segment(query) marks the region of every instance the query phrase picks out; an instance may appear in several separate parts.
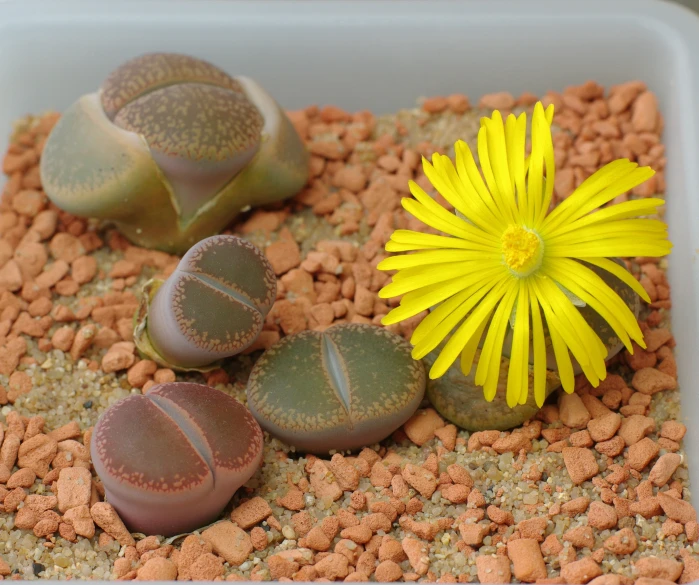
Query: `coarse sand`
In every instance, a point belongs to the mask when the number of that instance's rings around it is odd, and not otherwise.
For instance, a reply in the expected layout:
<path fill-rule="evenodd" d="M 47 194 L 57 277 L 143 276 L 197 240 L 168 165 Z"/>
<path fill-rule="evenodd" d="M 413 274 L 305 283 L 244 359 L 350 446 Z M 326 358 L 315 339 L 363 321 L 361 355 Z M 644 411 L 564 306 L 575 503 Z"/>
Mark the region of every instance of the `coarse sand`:
<path fill-rule="evenodd" d="M 207 383 L 244 401 L 247 375 L 259 352 L 287 334 L 347 321 L 378 324 L 393 304 L 376 296 L 389 277 L 375 269 L 394 228 L 426 229 L 399 206 L 411 178 L 434 195 L 419 162 L 436 150 L 450 154 L 457 138 L 474 147 L 480 117 L 493 111 L 530 111 L 536 96 L 484 95 L 473 108 L 465 95 L 426 98 L 416 107 L 378 118 L 368 112 L 348 113 L 330 105 L 288 113 L 312 154 L 309 185 L 286 204 L 249 211 L 230 229 L 263 248 L 279 278 L 279 296 L 254 347 L 208 374 L 176 374 L 138 356 L 131 338 L 141 287 L 152 275 L 166 276 L 176 267 L 177 257 L 134 247 L 110 227 L 76 218 L 51 206 L 41 188 L 38 163 L 47 134 L 59 116 L 51 114 L 19 120 L 2 166 L 8 177 L 0 210 L 0 578 L 19 579 L 305 580 L 584 583 L 658 585 L 699 579 L 699 528 L 690 495 L 682 441 L 684 435 L 669 319 L 671 306 L 665 259 L 634 258 L 626 261 L 653 301 L 643 305 L 640 320 L 649 348 L 620 354 L 610 362 L 608 378 L 595 390 L 579 378 L 575 395 L 556 392 L 534 420 L 511 432 L 463 432 L 444 420 L 425 402 L 415 416 L 389 439 L 355 454 L 304 456 L 266 436 L 263 466 L 234 498 L 222 521 L 193 534 L 170 539 L 128 532 L 104 496 L 90 463 L 89 436 L 98 416 L 119 399 L 173 379 Z M 555 203 L 565 199 L 587 176 L 614 158 L 628 158 L 656 169 L 655 176 L 618 200 L 665 193 L 662 119 L 655 96 L 640 82 L 631 81 L 605 90 L 592 81 L 543 96 L 544 104 L 554 103 Z M 422 315 L 390 328 L 408 338 Z"/>

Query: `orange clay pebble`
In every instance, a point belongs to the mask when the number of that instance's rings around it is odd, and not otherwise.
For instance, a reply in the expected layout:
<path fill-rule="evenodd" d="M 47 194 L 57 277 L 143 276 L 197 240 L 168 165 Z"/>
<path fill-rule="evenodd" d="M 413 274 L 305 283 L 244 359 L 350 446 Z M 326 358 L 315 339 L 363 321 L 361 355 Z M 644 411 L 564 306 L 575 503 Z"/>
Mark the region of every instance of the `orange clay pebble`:
<path fill-rule="evenodd" d="M 604 548 L 616 556 L 631 554 L 637 549 L 638 545 L 637 539 L 633 531 L 629 528 L 623 528 L 608 538 L 604 542 Z"/>
<path fill-rule="evenodd" d="M 587 510 L 590 503 L 590 499 L 585 496 L 581 496 L 563 504 L 561 507 L 561 511 L 566 514 L 572 517 L 577 515 L 582 514 Z"/>
<path fill-rule="evenodd" d="M 255 497 L 236 507 L 231 514 L 231 520 L 240 527 L 246 530 L 263 521 L 271 515 L 272 511 L 268 503 L 260 497 Z"/>
<path fill-rule="evenodd" d="M 105 502 L 97 502 L 90 509 L 90 514 L 94 523 L 115 539 L 122 545 L 127 546 L 135 546 L 135 541 L 128 531 L 112 506 Z"/>
<path fill-rule="evenodd" d="M 479 555 L 476 559 L 477 575 L 480 583 L 489 584 L 509 583 L 511 579 L 511 572 L 509 559 L 502 555 Z"/>
<path fill-rule="evenodd" d="M 657 500 L 666 516 L 675 521 L 685 524 L 697 521 L 697 515 L 693 506 L 689 503 L 680 499 L 668 495 L 664 492 L 659 492 L 657 496 Z"/>
<path fill-rule="evenodd" d="M 686 428 L 683 424 L 676 421 L 669 420 L 671 421 L 666 421 L 662 424 L 660 432 L 661 437 L 677 442 L 680 442 L 683 438 L 686 432 Z"/>
<path fill-rule="evenodd" d="M 404 424 L 403 429 L 410 440 L 417 445 L 421 446 L 433 438 L 437 430 L 445 427 L 445 422 L 432 407 L 427 409 L 419 410 Z"/>
<path fill-rule="evenodd" d="M 588 449 L 576 447 L 569 447 L 562 450 L 565 466 L 572 481 L 577 485 L 585 481 L 590 479 L 599 473 L 599 467 L 592 452 Z"/>
<path fill-rule="evenodd" d="M 634 564 L 635 571 L 640 577 L 644 577 L 650 579 L 662 579 L 671 582 L 676 582 L 680 577 L 684 568 L 684 564 L 673 559 L 665 558 L 661 558 L 654 556 L 649 556 L 638 559 Z"/>
<path fill-rule="evenodd" d="M 202 532 L 201 537 L 210 544 L 214 553 L 220 556 L 232 566 L 238 566 L 243 563 L 248 556 L 253 551 L 253 546 L 249 536 L 240 528 L 228 521 L 223 521 L 208 528 Z"/>
<path fill-rule="evenodd" d="M 532 583 L 547 576 L 546 568 L 538 542 L 533 539 L 520 538 L 522 539 L 510 540 L 507 544 L 507 553 L 513 564 L 514 575 L 516 579 L 528 583 Z"/>
<path fill-rule="evenodd" d="M 424 575 L 427 573 L 429 566 L 429 558 L 427 548 L 421 541 L 406 536 L 402 541 L 402 547 L 413 570 L 419 575 Z"/>
<path fill-rule="evenodd" d="M 571 562 L 564 565 L 561 569 L 561 576 L 568 583 L 585 583 L 601 575 L 602 571 L 597 562 L 589 557 L 587 557 L 580 560 Z"/>

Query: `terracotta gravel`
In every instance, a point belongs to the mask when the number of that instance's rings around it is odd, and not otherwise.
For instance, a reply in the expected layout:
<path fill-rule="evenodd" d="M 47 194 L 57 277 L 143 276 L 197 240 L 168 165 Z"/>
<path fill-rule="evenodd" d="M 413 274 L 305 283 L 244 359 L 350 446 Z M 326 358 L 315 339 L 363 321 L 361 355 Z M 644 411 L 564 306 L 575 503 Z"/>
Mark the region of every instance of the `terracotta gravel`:
<path fill-rule="evenodd" d="M 595 389 L 579 376 L 574 394 L 555 393 L 535 419 L 510 432 L 488 431 L 468 434 L 446 421 L 426 402 L 394 436 L 359 453 L 301 457 L 268 436 L 263 467 L 236 496 L 220 522 L 169 542 L 155 535 L 131 535 L 109 503 L 91 465 L 88 444 L 96 417 L 114 400 L 177 379 L 205 382 L 244 400 L 245 381 L 255 356 L 285 335 L 344 322 L 378 323 L 397 301 L 378 299 L 377 292 L 391 277 L 374 268 L 386 255 L 382 248 L 395 228 L 425 229 L 400 208 L 410 178 L 432 192 L 420 166 L 421 156 L 450 151 L 455 134 L 473 142 L 481 114 L 464 94 L 425 98 L 417 108 L 378 118 L 367 112 L 350 113 L 328 105 L 288 113 L 312 154 L 309 183 L 293 200 L 244 215 L 230 228 L 263 248 L 279 279 L 278 298 L 254 347 L 219 370 L 183 376 L 139 356 L 132 341 L 132 321 L 142 285 L 151 275 L 168 276 L 179 258 L 133 246 L 115 231 L 55 209 L 42 191 L 37 167 L 46 136 L 59 117 L 53 113 L 19 122 L 2 164 L 8 180 L 0 201 L 0 579 L 99 578 L 134 580 L 368 581 L 582 583 L 610 585 L 686 583 L 699 578 L 699 524 L 689 497 L 688 477 L 682 443 L 686 429 L 679 416 L 674 336 L 668 326 L 671 303 L 665 260 L 634 258 L 626 262 L 652 300 L 642 308 L 640 323 L 649 347 L 621 353 L 609 363 L 609 377 Z M 614 158 L 626 157 L 657 170 L 653 178 L 617 201 L 665 193 L 663 123 L 654 94 L 636 80 L 606 90 L 592 81 L 543 96 L 544 104 L 555 103 L 555 204 L 563 200 L 591 173 Z M 537 96 L 500 92 L 477 99 L 478 108 L 530 109 Z M 389 329 L 409 338 L 423 314 Z"/>

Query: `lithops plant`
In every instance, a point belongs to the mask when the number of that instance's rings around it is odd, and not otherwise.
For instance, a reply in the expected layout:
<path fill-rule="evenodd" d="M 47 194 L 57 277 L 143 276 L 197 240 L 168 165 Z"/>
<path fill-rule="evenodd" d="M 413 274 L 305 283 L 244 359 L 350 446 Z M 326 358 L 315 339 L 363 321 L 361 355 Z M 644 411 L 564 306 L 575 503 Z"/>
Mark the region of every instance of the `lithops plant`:
<path fill-rule="evenodd" d="M 82 97 L 65 112 L 49 136 L 42 155 L 40 172 L 45 192 L 57 206 L 75 215 L 113 221 L 129 240 L 141 245 L 180 254 L 200 239 L 217 233 L 245 208 L 281 200 L 297 193 L 307 181 L 309 157 L 304 145 L 283 110 L 259 84 L 248 77 L 233 77 L 210 63 L 189 56 L 169 53 L 152 53 L 133 58 L 112 72 L 98 91 Z"/>
<path fill-rule="evenodd" d="M 91 442 L 91 452 L 94 468 L 103 483 L 107 500 L 116 510 L 130 531 L 168 536 L 188 532 L 206 525 L 216 519 L 239 487 L 249 480 L 259 466 L 262 457 L 263 435 L 258 423 L 245 407 L 229 395 L 209 387 L 192 383 L 174 382 L 155 386 L 145 395 L 132 395 L 111 406 L 100 418 L 95 426 Z"/>
<path fill-rule="evenodd" d="M 411 358 L 411 346 L 402 338 L 380 327 L 362 324 L 340 324 L 321 331 L 306 331 L 286 337 L 264 353 L 255 365 L 249 378 L 247 392 L 248 406 L 265 431 L 304 452 L 327 453 L 331 450 L 352 450 L 380 441 L 397 429 L 414 413 L 423 398 L 425 386 L 425 372 L 422 363 Z"/>
<path fill-rule="evenodd" d="M 506 401 L 507 374 L 509 369 L 512 331 L 507 334 L 503 348 L 498 386 L 493 402 L 488 402 L 484 399 L 482 387 L 475 384 L 475 376 L 477 357 L 469 375 L 464 375 L 458 362 L 451 366 L 444 376 L 427 382 L 427 396 L 439 413 L 455 424 L 469 431 L 492 430 L 506 430 L 518 426 L 536 414 L 539 408 L 531 391 L 526 403 L 509 408 Z M 623 344 L 606 321 L 589 306 L 578 306 L 579 311 L 603 341 L 608 351 L 608 360 L 613 357 L 623 348 Z M 633 290 L 613 275 L 596 267 L 590 266 L 624 301 L 631 310 L 638 316 L 640 305 L 638 297 Z M 546 397 L 560 386 L 560 380 L 555 370 L 557 362 L 547 333 L 547 352 Z M 442 346 L 424 358 L 426 366 L 431 368 Z M 582 369 L 573 357 L 574 373 L 580 374 Z M 533 384 L 533 371 L 530 365 L 529 380 L 530 388 Z M 531 349 L 530 356 L 534 356 Z"/>
<path fill-rule="evenodd" d="M 573 298 L 573 302 L 578 306 L 578 310 L 586 321 L 600 338 L 607 349 L 607 361 L 620 352 L 624 347 L 623 343 L 616 334 L 608 322 L 600 316 L 598 312 L 578 299 Z M 607 271 L 592 265 L 588 265 L 589 269 L 599 276 L 624 302 L 637 318 L 640 310 L 640 300 L 637 294 L 625 283 Z M 547 348 L 547 364 L 550 369 L 555 369 L 556 365 L 555 357 L 546 325 L 545 327 Z M 503 355 L 509 357 L 512 344 L 512 332 L 511 327 L 506 336 L 503 348 Z M 576 360 L 572 357 L 573 368 L 576 375 L 581 373 L 582 369 Z M 613 260 L 622 267 L 624 263 L 619 259 Z M 530 351 L 530 361 L 533 361 L 533 351 Z"/>
<path fill-rule="evenodd" d="M 134 333 L 134 341 L 140 350 L 161 365 L 180 370 L 203 370 L 218 360 L 237 354 L 247 348 L 257 338 L 276 296 L 276 277 L 269 262 L 260 250 L 244 239 L 231 235 L 216 235 L 200 241 L 183 256 L 176 269 L 165 282 L 153 279 L 145 285 Z"/>
<path fill-rule="evenodd" d="M 464 375 L 458 362 L 450 367 L 441 378 L 427 380 L 427 396 L 434 407 L 442 416 L 460 427 L 470 431 L 493 430 L 507 430 L 518 426 L 536 414 L 539 410 L 533 393 L 530 394 L 526 403 L 510 408 L 506 401 L 507 374 L 510 362 L 508 358 L 502 357 L 500 367 L 500 377 L 495 397 L 490 403 L 484 399 L 482 386 L 475 385 L 475 371 L 478 360 L 478 354 L 474 361 L 474 366 L 468 376 Z M 546 397 L 560 386 L 560 380 L 554 371 L 548 370 L 546 381 Z M 427 368 L 431 367 L 438 355 L 436 350 L 423 359 Z M 533 372 L 530 367 L 529 378 L 530 385 L 533 381 Z"/>

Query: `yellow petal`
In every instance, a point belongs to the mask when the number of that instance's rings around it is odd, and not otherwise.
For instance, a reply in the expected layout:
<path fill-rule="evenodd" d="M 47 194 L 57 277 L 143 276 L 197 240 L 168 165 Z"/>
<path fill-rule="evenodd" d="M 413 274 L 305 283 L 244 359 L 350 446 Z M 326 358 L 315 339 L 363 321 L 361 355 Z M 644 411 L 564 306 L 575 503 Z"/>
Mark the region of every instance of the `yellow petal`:
<path fill-rule="evenodd" d="M 488 147 L 488 133 L 487 126 L 489 119 L 481 119 L 482 125 L 479 131 L 477 141 L 480 166 L 489 191 L 498 209 L 507 223 L 514 223 L 514 217 L 512 211 L 512 206 L 507 203 L 506 195 L 500 192 L 500 191 L 491 166 L 491 154 Z M 499 112 L 496 112 L 499 116 Z"/>
<path fill-rule="evenodd" d="M 515 204 L 516 204 L 514 188 L 514 182 L 510 175 L 510 171 L 508 167 L 508 155 L 504 124 L 500 113 L 495 111 L 491 119 L 484 118 L 483 122 L 486 132 L 487 147 L 489 160 L 493 174 L 493 178 L 503 202 L 509 209 L 508 213 L 514 219 Z"/>
<path fill-rule="evenodd" d="M 550 230 L 564 221 L 570 223 L 582 217 L 605 204 L 624 192 L 628 191 L 644 182 L 655 173 L 650 167 L 636 167 L 635 163 L 629 163 L 625 161 L 629 164 L 616 166 L 613 173 L 604 173 L 606 166 L 590 177 L 559 206 L 559 208 L 568 203 L 564 211 L 554 217 L 555 209 L 545 222 Z M 602 176 L 602 180 L 598 182 L 596 176 L 599 172 Z M 591 181 L 595 188 L 586 185 L 586 181 Z"/>
<path fill-rule="evenodd" d="M 422 245 L 437 248 L 458 248 L 463 249 L 470 248 L 470 243 L 460 238 L 425 233 L 411 230 L 397 229 L 391 234 L 391 240 L 398 243 Z"/>
<path fill-rule="evenodd" d="M 401 295 L 434 283 L 442 282 L 474 272 L 469 263 L 450 264 L 445 266 L 440 265 L 428 267 L 419 267 L 412 269 L 406 269 L 394 275 L 392 282 L 381 289 L 379 292 L 379 298 L 390 298 Z M 415 271 L 416 274 L 403 278 L 399 278 L 400 274 L 409 270 Z"/>
<path fill-rule="evenodd" d="M 542 237 L 549 239 L 554 238 L 568 232 L 577 230 L 584 227 L 600 223 L 624 219 L 628 219 L 646 215 L 656 215 L 660 206 L 664 205 L 664 200 L 656 198 L 633 200 L 620 203 L 594 211 L 572 222 L 567 222 L 561 225 L 556 230 L 546 230 L 542 233 Z"/>
<path fill-rule="evenodd" d="M 491 257 L 493 261 L 497 261 L 498 256 L 491 254 L 485 253 L 479 250 L 430 250 L 428 251 L 389 257 L 381 261 L 376 267 L 380 270 L 398 270 L 411 267 L 440 264 L 445 264 L 461 262 L 472 260 L 485 259 Z"/>
<path fill-rule="evenodd" d="M 551 122 L 549 121 L 548 112 L 543 113 L 543 108 L 535 108 L 532 123 L 532 144 L 538 143 L 542 146 L 536 148 L 539 150 L 543 159 L 543 163 L 546 173 L 546 179 L 544 182 L 544 191 L 542 201 L 538 211 L 535 226 L 541 225 L 549 209 L 552 200 L 555 177 L 555 162 L 551 132 L 550 128 Z"/>
<path fill-rule="evenodd" d="M 518 292 L 518 281 L 513 279 L 510 283 L 506 294 L 498 306 L 496 310 L 487 334 L 476 372 L 475 381 L 477 385 L 482 385 L 484 389 L 484 396 L 487 401 L 492 401 L 497 391 L 504 339 L 509 320 Z"/>
<path fill-rule="evenodd" d="M 387 325 L 402 321 L 430 308 L 460 292 L 468 289 L 475 290 L 497 274 L 503 272 L 501 268 L 496 266 L 479 273 L 476 278 L 471 273 L 467 276 L 429 285 L 415 291 L 403 295 L 399 306 L 390 311 L 382 320 L 382 324 Z"/>
<path fill-rule="evenodd" d="M 546 254 L 550 257 L 608 257 L 630 257 L 641 256 L 658 257 L 668 255 L 672 248 L 672 244 L 668 240 L 650 241 L 640 241 L 636 239 L 616 238 L 610 239 L 601 242 L 593 241 L 570 245 L 551 245 L 546 248 Z"/>
<path fill-rule="evenodd" d="M 517 194 L 518 212 L 517 216 L 518 222 L 529 216 L 528 211 L 528 202 L 526 188 L 526 163 L 525 158 L 526 136 L 526 114 L 522 113 L 517 118 L 513 115 L 508 116 L 506 127 L 506 136 L 508 155 L 508 163 L 511 175 Z"/>
<path fill-rule="evenodd" d="M 558 331 L 557 321 L 553 318 L 549 321 L 548 316 L 546 316 L 549 334 L 551 339 L 559 377 L 563 388 L 566 393 L 570 393 L 574 392 L 575 386 L 574 373 L 568 349 L 561 335 Z"/>
<path fill-rule="evenodd" d="M 631 287 L 644 300 L 649 303 L 651 302 L 650 298 L 645 290 L 636 278 L 623 267 L 611 260 L 604 258 L 593 258 L 581 257 L 577 259 L 599 267 L 614 275 L 621 280 L 627 285 Z"/>
<path fill-rule="evenodd" d="M 411 339 L 414 346 L 413 355 L 414 359 L 420 359 L 436 348 L 457 325 L 492 289 L 499 282 L 495 280 L 478 287 L 471 287 L 442 304 L 429 314 L 416 328 Z"/>
<path fill-rule="evenodd" d="M 466 344 L 461 353 L 461 368 L 462 372 L 466 377 L 470 374 L 477 349 L 482 337 L 484 331 L 488 323 L 488 319 L 491 317 L 489 313 L 483 320 L 473 335 Z"/>
<path fill-rule="evenodd" d="M 493 216 L 482 203 L 469 181 L 465 184 L 448 156 L 435 153 L 433 157 L 433 173 L 436 172 L 445 191 L 439 191 L 446 200 L 480 229 L 492 235 L 497 235 L 497 230 L 493 229 Z"/>
<path fill-rule="evenodd" d="M 609 163 L 586 179 L 574 192 L 547 215 L 540 228 L 540 232 L 544 237 L 564 225 L 574 220 L 574 216 L 581 206 L 588 202 L 599 193 L 611 185 L 627 176 L 635 170 L 638 165 L 626 159 L 619 159 Z"/>
<path fill-rule="evenodd" d="M 473 202 L 474 210 L 479 212 L 490 227 L 492 234 L 497 236 L 504 230 L 507 224 L 505 217 L 488 190 L 478 169 L 470 149 L 466 143 L 460 140 L 455 143 L 456 165 L 457 171 L 463 185 L 469 192 L 468 200 Z"/>
<path fill-rule="evenodd" d="M 529 158 L 529 165 L 527 177 L 527 198 L 529 202 L 529 210 L 532 215 L 525 218 L 528 225 L 532 225 L 541 212 L 544 196 L 545 143 L 542 140 L 542 131 L 549 127 L 546 121 L 542 104 L 538 101 L 534 107 L 532 118 L 532 149 Z"/>
<path fill-rule="evenodd" d="M 559 283 L 582 300 L 607 321 L 620 339 L 628 349 L 632 348 L 629 334 L 638 342 L 643 340 L 643 336 L 634 314 L 616 292 L 604 282 L 605 281 L 592 271 L 578 262 L 568 259 L 559 259 L 555 260 L 549 260 L 545 271 L 552 279 Z"/>
<path fill-rule="evenodd" d="M 649 219 L 621 219 L 597 223 L 590 225 L 582 226 L 577 229 L 559 233 L 546 238 L 547 245 L 554 245 L 559 244 L 563 245 L 580 243 L 593 240 L 600 240 L 608 238 L 634 238 L 640 235 L 657 240 L 667 239 L 667 224 L 659 220 Z"/>
<path fill-rule="evenodd" d="M 537 406 L 542 407 L 545 400 L 547 369 L 546 348 L 541 315 L 537 298 L 533 291 L 531 283 L 528 280 L 529 295 L 531 307 L 532 323 L 532 332 L 534 363 L 534 393 Z"/>
<path fill-rule="evenodd" d="M 507 290 L 503 280 L 494 287 L 489 290 L 487 295 L 483 298 L 465 321 L 459 327 L 446 344 L 430 370 L 430 378 L 434 379 L 443 375 L 452 364 L 481 325 L 483 320 L 487 319 L 495 306 L 500 300 Z"/>
<path fill-rule="evenodd" d="M 536 282 L 542 290 L 539 300 L 546 313 L 547 323 L 551 325 L 550 316 L 554 319 L 558 331 L 564 342 L 578 362 L 586 376 L 592 385 L 596 386 L 606 375 L 605 361 L 607 352 L 605 346 L 577 309 L 556 285 L 549 279 L 542 278 Z M 547 306 L 551 308 L 550 312 L 546 310 Z"/>
<path fill-rule="evenodd" d="M 520 402 L 522 396 L 526 398 L 529 381 L 528 373 L 530 336 L 529 325 L 529 310 L 528 287 L 526 281 L 520 280 L 516 315 L 513 333 L 513 342 L 507 381 L 506 401 L 510 409 Z"/>

